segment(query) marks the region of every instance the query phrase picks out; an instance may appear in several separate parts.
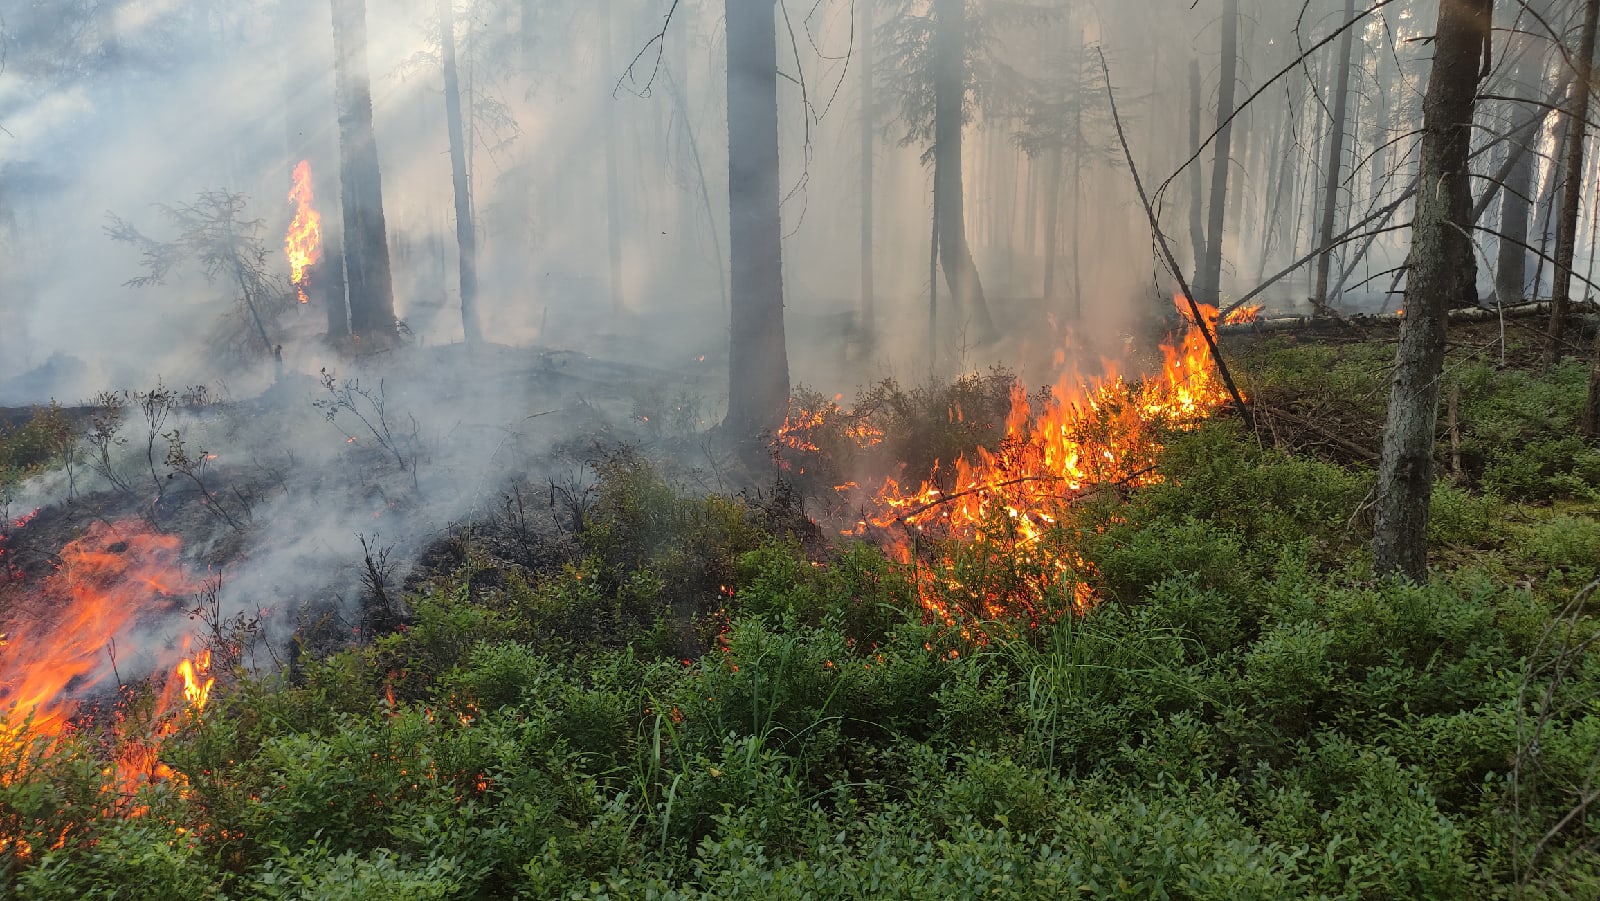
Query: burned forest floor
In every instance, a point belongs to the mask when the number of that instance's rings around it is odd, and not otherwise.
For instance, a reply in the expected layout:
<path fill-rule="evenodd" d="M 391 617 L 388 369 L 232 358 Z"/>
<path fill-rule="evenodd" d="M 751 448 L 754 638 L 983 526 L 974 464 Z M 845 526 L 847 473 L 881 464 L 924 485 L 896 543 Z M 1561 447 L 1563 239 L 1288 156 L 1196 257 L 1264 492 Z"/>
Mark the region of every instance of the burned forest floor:
<path fill-rule="evenodd" d="M 0 887 L 20 898 L 1229 898 L 1591 898 L 1600 893 L 1600 659 L 1593 583 L 1600 577 L 1600 448 L 1577 436 L 1590 362 L 1571 358 L 1541 373 L 1533 336 L 1481 323 L 1451 330 L 1430 525 L 1432 573 L 1427 585 L 1374 578 L 1366 542 L 1394 331 L 1228 338 L 1226 350 L 1255 412 L 1254 432 L 1225 408 L 1139 438 L 1151 462 L 1113 476 L 1044 483 L 1045 511 L 993 505 L 961 536 L 924 523 L 967 491 L 951 460 L 983 456 L 1002 481 L 1015 457 L 1018 400 L 1037 413 L 1047 400 L 1003 370 L 910 387 L 885 380 L 848 399 L 803 393 L 762 462 L 734 464 L 704 441 L 695 389 L 633 373 L 637 391 L 544 391 L 565 442 L 533 444 L 502 435 L 483 445 L 496 454 L 563 455 L 563 468 L 495 481 L 456 513 L 386 555 L 368 545 L 337 627 L 305 617 L 264 638 L 259 621 L 198 613 L 203 641 L 216 657 L 208 699 L 169 715 L 146 780 L 119 780 L 117 733 L 138 715 L 103 715 L 48 734 L 14 719 L 0 724 Z M 402 462 L 421 448 L 456 461 L 448 442 L 393 445 L 357 428 L 331 433 L 327 480 L 384 516 L 432 520 L 435 509 L 389 502 L 426 477 Z M 167 526 L 212 534 L 187 562 L 266 554 L 217 515 L 269 517 L 274 481 L 242 477 L 239 497 L 176 493 Z M 59 467 L 62 442 L 83 424 L 45 410 L 0 432 L 2 480 Z M 6 534 L 47 547 L 73 538 L 69 514 L 47 507 Z M 939 489 L 892 516 L 870 508 L 887 479 Z M 1073 419 L 1110 456 L 1131 406 Z M 372 408 L 335 378 L 326 389 L 337 414 Z M 32 551 L 13 579 L 53 579 L 50 553 Z M 547 384 L 584 379 L 587 363 L 550 359 Z M 161 516 L 142 483 L 117 514 Z M 350 489 L 350 466 L 400 465 Z M 239 652 L 254 640 L 277 641 L 268 661 Z M 404 382 L 390 381 L 391 414 L 402 408 Z"/>

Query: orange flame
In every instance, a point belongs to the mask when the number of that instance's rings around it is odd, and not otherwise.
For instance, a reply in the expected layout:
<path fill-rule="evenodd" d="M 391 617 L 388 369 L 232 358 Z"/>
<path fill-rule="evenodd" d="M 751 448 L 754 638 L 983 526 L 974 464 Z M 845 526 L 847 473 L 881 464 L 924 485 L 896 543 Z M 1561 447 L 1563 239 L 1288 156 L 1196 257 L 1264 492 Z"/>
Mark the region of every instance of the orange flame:
<path fill-rule="evenodd" d="M 1230 312 L 1223 318 L 1222 323 L 1228 325 L 1232 325 L 1253 323 L 1260 320 L 1263 306 L 1259 304 L 1242 306 Z"/>
<path fill-rule="evenodd" d="M 51 742 L 71 729 L 70 720 L 79 710 L 78 696 L 129 674 L 116 655 L 132 646 L 131 637 L 142 620 L 170 612 L 174 598 L 198 589 L 180 565 L 181 543 L 177 537 L 152 531 L 135 519 L 112 523 L 96 522 L 82 536 L 62 547 L 58 568 L 36 591 L 10 605 L 0 666 L 0 751 L 10 752 L 36 740 Z M 114 767 L 105 773 L 120 796 L 130 796 L 144 782 L 172 778 L 172 772 L 156 760 L 161 740 L 176 731 L 176 718 L 185 711 L 199 712 L 206 705 L 213 683 L 208 650 L 191 656 L 187 640 L 180 650 L 166 652 L 167 661 L 159 665 L 151 683 L 158 688 L 145 735 L 115 735 L 119 749 Z"/>
<path fill-rule="evenodd" d="M 306 284 L 306 270 L 320 260 L 322 252 L 321 241 L 321 216 L 313 207 L 314 199 L 309 162 L 303 160 L 293 169 L 292 186 L 287 198 L 296 204 L 296 214 L 285 237 L 284 248 L 291 270 L 291 282 L 296 287 L 300 303 L 307 303 Z"/>
<path fill-rule="evenodd" d="M 1088 379 L 1070 369 L 1046 395 L 1033 399 L 1015 388 L 1001 446 L 955 460 L 948 478 L 933 477 L 910 492 L 891 479 L 878 494 L 866 521 L 884 530 L 901 562 L 914 563 L 913 541 L 956 542 L 981 559 L 960 565 L 948 552 L 931 566 L 915 568 L 921 602 L 932 620 L 963 628 L 976 619 L 1023 620 L 1034 626 L 1068 608 L 1081 612 L 1093 603 L 1089 564 L 1051 533 L 1059 521 L 1063 505 L 1099 486 L 1132 487 L 1160 480 L 1154 469 L 1165 431 L 1191 427 L 1223 406 L 1229 397 L 1213 369 L 1202 331 L 1191 323 L 1181 342 L 1164 344 L 1162 370 L 1137 382 L 1123 379 L 1109 360 L 1102 375 Z M 1010 573 L 1000 589 L 976 583 L 970 575 L 1000 572 Z M 978 594 L 971 608 L 953 610 L 948 599 Z M 1202 305 L 1202 315 L 1214 328 L 1219 311 Z"/>

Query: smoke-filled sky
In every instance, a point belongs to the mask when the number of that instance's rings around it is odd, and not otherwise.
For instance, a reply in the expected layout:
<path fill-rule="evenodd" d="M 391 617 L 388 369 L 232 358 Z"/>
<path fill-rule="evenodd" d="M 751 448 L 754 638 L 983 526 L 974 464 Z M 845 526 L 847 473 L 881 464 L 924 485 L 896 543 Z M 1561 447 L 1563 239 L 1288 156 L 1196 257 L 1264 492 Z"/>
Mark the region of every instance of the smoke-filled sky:
<path fill-rule="evenodd" d="M 907 116 L 931 77 L 901 44 L 933 0 L 787 0 L 778 5 L 785 298 L 795 381 L 844 392 L 863 380 L 1050 358 L 1069 328 L 1098 347 L 1115 343 L 1176 288 L 1160 267 L 1111 123 L 1098 58 L 1104 51 L 1134 160 L 1156 195 L 1163 228 L 1185 270 L 1195 265 L 1197 217 L 1213 187 L 1212 144 L 1177 169 L 1216 128 L 1224 1 L 965 0 L 971 35 L 963 170 L 966 232 L 991 306 L 1007 328 L 998 347 L 976 340 L 939 277 L 944 326 L 928 345 L 932 171 L 929 134 Z M 151 381 L 203 382 L 249 396 L 270 379 L 217 349 L 218 320 L 238 311 L 238 291 L 193 263 L 175 266 L 161 285 L 124 286 L 143 273 L 138 247 L 107 237 L 108 214 L 161 241 L 175 235 L 160 209 L 218 190 L 243 195 L 242 219 L 257 220 L 269 275 L 287 281 L 279 245 L 293 210 L 284 198 L 295 161 L 311 162 L 325 229 L 340 230 L 330 5 L 317 0 L 10 0 L 0 4 L 0 254 L 0 403 L 77 400 L 97 390 Z M 458 0 L 454 7 L 486 333 L 498 344 L 562 348 L 669 367 L 725 354 L 728 228 L 725 42 L 720 3 L 704 0 Z M 1236 100 L 1253 97 L 1234 122 L 1220 276 L 1223 298 L 1240 295 L 1313 247 L 1323 200 L 1336 42 L 1317 46 L 1345 21 L 1340 0 L 1240 0 Z M 423 346 L 461 341 L 454 216 L 435 3 L 419 0 L 369 0 L 367 50 L 398 314 Z M 1409 184 L 1434 5 L 1430 0 L 1359 3 L 1347 127 L 1336 185 L 1337 231 L 1358 222 Z M 1486 92 L 1509 94 L 1517 77 L 1541 97 L 1563 58 L 1548 37 L 1571 29 L 1576 3 L 1543 0 L 1536 18 L 1506 0 L 1496 22 L 1539 39 L 1523 47 L 1507 36 Z M 1341 248 L 1334 269 L 1352 306 L 1377 305 L 1392 283 L 1378 275 L 1404 259 L 1403 232 Z M 268 324 L 291 369 L 314 375 L 330 358 L 317 340 L 325 315 L 311 304 Z M 870 145 L 875 321 L 884 336 L 867 355 L 850 336 L 861 310 L 863 147 Z M 1274 307 L 1293 308 L 1308 294 L 1308 266 L 1262 295 Z M 1511 118 L 1513 109 L 1483 104 L 1479 142 Z M 613 229 L 621 249 L 621 276 L 613 286 L 607 251 Z M 870 105 L 865 103 L 868 16 L 873 25 Z M 1533 184 L 1537 201 L 1552 169 L 1541 161 Z M 1540 147 L 1553 142 L 1553 121 L 1544 122 Z"/>
<path fill-rule="evenodd" d="M 3 5 L 6 65 L 0 77 L 0 200 L 4 214 L 2 380 L 32 371 L 60 353 L 81 361 L 80 379 L 35 378 L 0 393 L 10 403 L 151 379 L 249 383 L 211 359 L 205 338 L 236 298 L 224 279 L 210 284 L 196 266 L 180 266 L 162 286 L 123 287 L 142 272 L 136 248 L 106 238 L 108 212 L 159 239 L 171 234 L 156 205 L 190 202 L 207 189 L 244 193 L 265 245 L 275 249 L 292 212 L 284 199 L 290 166 L 302 155 L 313 163 L 325 225 L 337 229 L 337 130 L 332 91 L 330 9 L 316 0 L 221 2 L 166 0 L 14 0 Z M 725 75 L 720 3 L 681 1 L 659 44 L 667 0 L 480 0 L 455 5 L 488 333 L 498 342 L 568 347 L 663 362 L 698 357 L 725 335 L 721 270 L 727 266 Z M 1218 0 L 1139 3 L 1041 2 L 1051 18 L 1010 24 L 997 17 L 978 65 L 966 138 L 966 224 L 986 289 L 998 309 L 1038 302 L 1050 173 L 1046 154 L 1029 159 L 1019 141 L 1030 128 L 1027 90 L 1058 100 L 1080 97 L 1085 114 L 1056 201 L 1070 207 L 1059 224 L 1060 272 L 1095 321 L 1117 324 L 1156 290 L 1147 228 L 1108 125 L 1093 44 L 1105 48 L 1136 157 L 1148 182 L 1167 176 L 1189 148 L 1187 64 L 1200 62 L 1206 106 L 1216 94 Z M 837 377 L 837 315 L 856 310 L 859 294 L 864 0 L 782 4 L 779 33 L 785 286 L 798 380 Z M 453 214 L 434 4 L 417 0 L 368 2 L 370 68 L 398 312 L 421 344 L 459 341 Z M 876 294 L 886 331 L 907 341 L 880 346 L 870 374 L 926 371 L 925 331 L 931 178 L 921 137 L 907 142 L 891 47 L 878 47 L 873 126 Z M 1295 11 L 1246 1 L 1240 86 L 1247 90 L 1339 19 L 1338 3 L 1311 4 L 1294 35 Z M 625 317 L 609 315 L 607 116 L 614 125 Z M 1267 146 L 1236 148 L 1238 224 L 1244 230 L 1271 176 Z M 321 359 L 310 339 L 322 314 L 304 308 L 281 324 L 292 366 L 315 373 Z M 1245 123 L 1262 132 L 1279 126 L 1286 94 L 1307 115 L 1304 76 L 1263 99 Z M 1393 3 L 1367 32 L 1375 74 L 1394 30 L 1423 4 Z M 895 17 L 925 13 L 926 2 L 878 2 L 872 8 L 880 36 Z M 1180 250 L 1188 186 L 1180 181 L 1163 209 Z M 1231 244 L 1230 265 L 1252 269 L 1257 250 Z M 972 15 L 996 16 L 1012 5 L 972 0 Z M 280 278 L 287 267 L 276 253 L 268 261 Z M 1417 49 L 1401 46 L 1402 63 L 1414 63 Z M 959 324 L 946 343 L 960 348 Z"/>

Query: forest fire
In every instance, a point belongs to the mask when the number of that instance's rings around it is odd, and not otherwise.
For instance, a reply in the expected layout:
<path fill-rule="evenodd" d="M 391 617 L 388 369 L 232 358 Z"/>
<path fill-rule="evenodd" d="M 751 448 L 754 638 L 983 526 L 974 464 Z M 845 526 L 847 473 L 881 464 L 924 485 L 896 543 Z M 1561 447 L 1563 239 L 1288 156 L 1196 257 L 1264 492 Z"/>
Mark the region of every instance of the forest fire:
<path fill-rule="evenodd" d="M 1237 325 L 1254 323 L 1260 321 L 1263 308 L 1261 304 L 1253 304 L 1239 307 L 1227 313 L 1222 319 L 1222 325 Z"/>
<path fill-rule="evenodd" d="M 296 213 L 285 236 L 284 249 L 291 269 L 291 281 L 297 290 L 299 302 L 303 304 L 309 302 L 306 292 L 307 270 L 318 262 L 322 253 L 320 215 L 313 206 L 314 198 L 309 161 L 301 160 L 292 171 L 292 186 L 287 198 L 296 205 Z"/>
<path fill-rule="evenodd" d="M 168 612 L 173 598 L 195 590 L 180 563 L 181 544 L 177 537 L 156 532 L 136 520 L 92 524 L 83 536 L 61 548 L 57 571 L 9 608 L 0 667 L 0 755 L 10 756 L 36 741 L 53 742 L 71 730 L 83 696 L 124 678 L 117 661 L 118 640 L 126 641 L 144 618 Z M 212 686 L 209 652 L 190 653 L 187 641 L 182 648 L 170 652 L 151 677 L 153 707 L 139 711 L 140 728 L 131 726 L 122 711 L 118 711 L 116 764 L 106 774 L 119 796 L 130 796 L 141 784 L 173 776 L 157 759 L 161 741 L 176 730 L 176 719 L 182 712 L 203 710 Z"/>
<path fill-rule="evenodd" d="M 1155 460 L 1166 432 L 1192 426 L 1228 403 L 1228 393 L 1217 377 L 1201 330 L 1191 323 L 1181 342 L 1162 345 L 1162 371 L 1140 380 L 1125 380 L 1108 362 L 1106 374 L 1089 379 L 1070 369 L 1050 392 L 1031 398 L 1015 387 L 1002 441 L 995 450 L 979 448 L 975 455 L 953 461 L 953 477 L 934 475 L 912 491 L 890 479 L 873 500 L 877 508 L 866 520 L 884 531 L 900 561 L 915 565 L 920 597 L 930 616 L 951 626 L 1000 618 L 1037 625 L 1069 609 L 1082 611 L 1093 602 L 1087 565 L 1057 528 L 1063 504 L 1099 488 L 1121 489 L 1156 482 Z M 939 549 L 930 565 L 919 559 L 925 541 Z M 972 597 L 969 609 L 953 610 L 945 598 Z M 1217 309 L 1201 305 L 1210 327 L 1216 325 Z"/>

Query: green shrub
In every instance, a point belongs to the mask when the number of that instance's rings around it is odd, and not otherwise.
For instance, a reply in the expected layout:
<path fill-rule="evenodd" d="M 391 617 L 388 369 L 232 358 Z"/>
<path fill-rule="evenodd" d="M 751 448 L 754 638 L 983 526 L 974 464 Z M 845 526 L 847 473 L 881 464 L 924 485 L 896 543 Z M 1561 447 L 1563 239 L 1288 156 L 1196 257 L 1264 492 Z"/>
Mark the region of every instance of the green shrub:
<path fill-rule="evenodd" d="M 46 852 L 34 867 L 24 871 L 17 887 L 20 898 L 40 901 L 90 899 L 97 901 L 186 901 L 224 897 L 221 891 L 222 875 L 207 861 L 201 840 L 192 833 L 148 816 L 131 819 L 107 819 L 97 826 L 92 840 Z"/>

